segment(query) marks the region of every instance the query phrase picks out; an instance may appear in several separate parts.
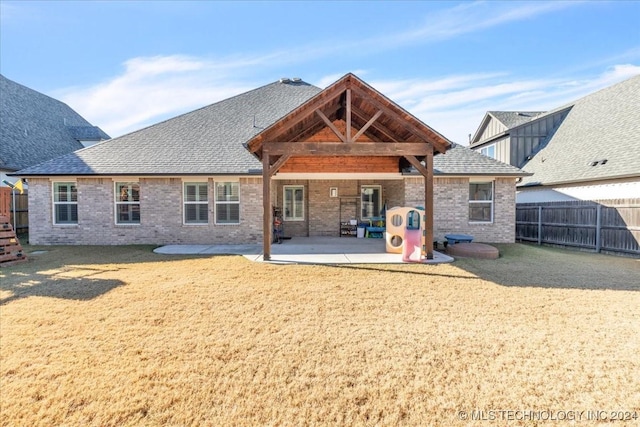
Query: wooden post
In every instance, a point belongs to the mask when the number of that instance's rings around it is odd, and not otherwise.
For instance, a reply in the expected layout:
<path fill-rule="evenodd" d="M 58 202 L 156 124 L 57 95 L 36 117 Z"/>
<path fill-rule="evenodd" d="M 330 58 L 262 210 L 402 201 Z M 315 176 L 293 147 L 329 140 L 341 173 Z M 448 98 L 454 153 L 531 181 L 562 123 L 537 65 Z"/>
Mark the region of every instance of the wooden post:
<path fill-rule="evenodd" d="M 427 172 L 427 176 L 425 178 L 425 214 L 426 218 L 425 231 L 426 259 L 432 260 L 434 256 L 433 252 L 434 222 L 434 211 L 433 204 L 434 200 L 433 183 L 433 147 L 431 143 L 425 159 L 425 164 Z"/>
<path fill-rule="evenodd" d="M 541 245 L 542 241 L 542 206 L 538 206 L 538 237 L 537 235 L 538 240 L 537 244 L 540 245 Z"/>
<path fill-rule="evenodd" d="M 263 176 L 263 260 L 268 262 L 271 258 L 271 245 L 272 219 L 270 185 L 270 157 L 268 152 L 264 151 L 263 147 L 262 165 L 263 169 L 262 178 Z"/>

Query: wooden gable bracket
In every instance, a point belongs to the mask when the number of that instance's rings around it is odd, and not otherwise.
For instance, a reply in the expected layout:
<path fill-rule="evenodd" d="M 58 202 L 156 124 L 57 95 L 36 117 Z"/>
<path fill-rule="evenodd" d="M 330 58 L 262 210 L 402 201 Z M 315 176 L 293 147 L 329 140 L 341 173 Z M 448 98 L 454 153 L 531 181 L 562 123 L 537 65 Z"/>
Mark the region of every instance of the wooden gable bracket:
<path fill-rule="evenodd" d="M 281 156 L 280 157 L 274 164 L 269 167 L 269 176 L 271 177 L 277 173 L 278 171 L 291 156 L 292 155 L 286 154 L 285 154 Z"/>
<path fill-rule="evenodd" d="M 353 143 L 369 129 L 383 113 L 381 109 L 372 117 L 366 123 L 353 137 L 351 137 L 352 125 L 352 116 L 355 108 L 352 108 L 351 101 L 351 89 L 346 89 L 346 127 L 345 131 L 346 135 L 343 135 L 323 112 L 319 109 L 314 110 L 316 113 L 333 132 L 337 136 L 338 136 L 343 143 Z M 357 115 L 362 118 L 363 114 L 361 113 Z"/>

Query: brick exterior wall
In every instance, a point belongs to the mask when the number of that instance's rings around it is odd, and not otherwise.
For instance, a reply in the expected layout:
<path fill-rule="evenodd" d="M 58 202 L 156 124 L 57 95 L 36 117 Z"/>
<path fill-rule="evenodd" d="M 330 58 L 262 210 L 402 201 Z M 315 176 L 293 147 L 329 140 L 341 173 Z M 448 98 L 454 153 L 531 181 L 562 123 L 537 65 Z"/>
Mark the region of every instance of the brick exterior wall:
<path fill-rule="evenodd" d="M 183 224 L 183 182 L 192 182 L 178 178 L 140 178 L 141 210 L 141 223 L 134 225 L 116 225 L 114 215 L 114 180 L 110 178 L 78 178 L 78 225 L 54 225 L 52 210 L 52 181 L 47 178 L 29 178 L 29 239 L 31 244 L 72 244 L 95 245 L 144 244 L 205 244 L 262 243 L 262 178 L 250 178 L 240 178 L 240 225 L 215 225 L 214 220 L 214 178 L 209 178 L 209 223 L 202 225 Z M 303 185 L 305 189 L 305 221 L 285 221 L 284 236 L 339 236 L 339 222 L 359 217 L 361 185 L 373 184 L 382 185 L 382 200 L 388 207 L 424 205 L 423 178 L 410 177 L 396 180 L 272 180 L 271 195 L 274 206 L 283 206 L 283 185 Z M 476 242 L 513 242 L 515 238 L 515 182 L 513 178 L 495 179 L 494 222 L 489 224 L 476 224 L 468 222 L 468 202 L 469 180 L 465 178 L 435 178 L 434 234 L 437 240 L 443 240 L 446 233 L 462 233 L 474 235 Z M 330 198 L 330 187 L 337 187 L 340 198 Z"/>
<path fill-rule="evenodd" d="M 119 245 L 124 244 L 209 244 L 258 243 L 262 241 L 262 178 L 240 178 L 240 225 L 215 225 L 214 220 L 214 180 L 209 178 L 209 224 L 183 224 L 183 180 L 176 178 L 150 178 L 140 179 L 140 201 L 141 219 L 140 224 L 116 225 L 114 213 L 114 180 L 107 178 L 77 178 L 78 200 L 78 225 L 54 225 L 52 210 L 52 182 L 48 179 L 30 178 L 30 200 L 29 219 L 30 223 L 29 240 L 33 244 Z"/>
<path fill-rule="evenodd" d="M 515 239 L 515 178 L 496 178 L 494 184 L 494 221 L 490 223 L 473 223 L 468 220 L 469 178 L 435 178 L 434 180 L 434 238 L 440 241 L 444 241 L 444 235 L 451 233 L 473 235 L 474 241 L 492 243 L 513 243 Z M 424 206 L 424 178 L 405 178 L 405 201 L 407 206 Z"/>

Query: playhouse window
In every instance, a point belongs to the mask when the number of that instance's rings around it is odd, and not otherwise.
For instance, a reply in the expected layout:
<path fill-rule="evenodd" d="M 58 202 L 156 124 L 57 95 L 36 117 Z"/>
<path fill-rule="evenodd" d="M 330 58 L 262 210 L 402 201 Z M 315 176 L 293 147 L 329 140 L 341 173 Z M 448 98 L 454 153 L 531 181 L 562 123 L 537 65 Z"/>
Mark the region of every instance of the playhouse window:
<path fill-rule="evenodd" d="M 469 185 L 469 222 L 493 222 L 493 182 L 471 182 Z"/>
<path fill-rule="evenodd" d="M 184 224 L 208 224 L 208 183 L 184 183 Z"/>
<path fill-rule="evenodd" d="M 377 185 L 369 185 L 361 187 L 361 219 L 369 219 L 373 217 L 379 217 L 381 210 L 381 186 Z"/>
<path fill-rule="evenodd" d="M 54 210 L 54 224 L 78 224 L 78 219 L 77 192 L 76 182 L 57 182 L 53 184 Z"/>
<path fill-rule="evenodd" d="M 116 224 L 140 224 L 140 185 L 136 182 L 119 182 L 115 184 Z"/>
<path fill-rule="evenodd" d="M 216 224 L 240 224 L 239 182 L 217 182 L 216 185 L 215 205 L 216 219 Z"/>
<path fill-rule="evenodd" d="M 283 198 L 284 202 L 284 220 L 291 221 L 304 221 L 304 186 L 284 186 L 283 190 L 284 194 Z"/>

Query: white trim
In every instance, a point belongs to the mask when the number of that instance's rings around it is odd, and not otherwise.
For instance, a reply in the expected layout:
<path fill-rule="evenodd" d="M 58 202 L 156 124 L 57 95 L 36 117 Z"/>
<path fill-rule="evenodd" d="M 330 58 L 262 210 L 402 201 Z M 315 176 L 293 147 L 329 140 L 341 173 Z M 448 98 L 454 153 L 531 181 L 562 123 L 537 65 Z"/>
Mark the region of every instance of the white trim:
<path fill-rule="evenodd" d="M 214 198 L 213 202 L 214 210 L 214 224 L 218 226 L 236 226 L 240 225 L 241 221 L 241 187 L 239 181 L 230 181 L 214 180 L 213 187 L 214 185 Z M 217 184 L 223 184 L 226 183 L 238 183 L 238 201 L 217 201 Z M 238 204 L 238 222 L 224 222 L 222 223 L 218 222 L 218 215 L 217 208 L 218 204 L 225 205 Z"/>
<path fill-rule="evenodd" d="M 305 221 L 306 209 L 305 211 L 306 193 L 305 186 L 300 184 L 293 185 L 283 185 L 283 221 L 298 222 Z M 302 217 L 295 217 L 287 216 L 286 211 L 286 195 L 287 189 L 302 189 Z"/>
<path fill-rule="evenodd" d="M 489 158 L 496 159 L 497 159 L 497 152 L 496 154 L 497 148 L 496 143 L 492 143 L 485 146 L 479 147 L 481 148 L 476 148 L 476 151 L 483 155 L 484 155 Z M 486 150 L 488 150 L 489 148 L 493 148 L 493 156 L 489 156 L 488 154 L 485 154 L 481 151 Z"/>
<path fill-rule="evenodd" d="M 361 215 L 362 213 L 363 199 L 362 201 L 363 192 L 362 192 L 364 188 L 377 188 L 378 190 L 379 197 L 378 198 L 378 205 L 381 210 L 382 208 L 382 202 L 383 198 L 382 191 L 382 186 L 378 184 L 363 184 L 361 185 L 360 186 L 360 210 L 359 214 Z M 366 219 L 375 218 L 380 216 L 380 214 L 379 213 L 372 216 L 366 217 L 362 216 L 362 217 L 358 216 L 363 220 Z"/>
<path fill-rule="evenodd" d="M 76 205 L 76 213 L 78 216 L 78 204 L 77 197 L 78 193 L 77 182 L 71 180 L 67 181 L 51 181 L 51 191 L 52 213 L 52 224 L 56 226 L 65 227 L 78 227 L 79 217 L 75 223 L 58 223 L 56 220 L 56 205 Z M 56 194 L 55 187 L 56 184 L 64 184 L 67 183 L 75 184 L 76 190 L 76 202 L 55 202 L 55 195 Z"/>
<path fill-rule="evenodd" d="M 493 224 L 495 216 L 495 181 L 488 181 L 474 182 L 470 180 L 469 185 L 474 184 L 491 183 L 491 200 L 471 200 L 469 196 L 467 197 L 468 201 L 467 210 L 473 204 L 485 204 L 490 203 L 491 207 L 491 216 L 490 221 L 485 221 L 471 220 L 468 216 L 468 224 Z"/>
<path fill-rule="evenodd" d="M 113 191 L 114 213 L 114 224 L 117 226 L 127 226 L 125 227 L 134 226 L 140 226 L 142 217 L 141 206 L 141 196 L 140 194 L 138 202 L 124 202 L 118 201 L 117 188 L 118 183 L 125 184 L 137 184 L 139 188 L 139 192 L 142 193 L 141 185 L 139 181 L 128 181 L 120 180 L 113 182 Z M 124 205 L 139 205 L 140 211 L 140 221 L 136 223 L 134 222 L 128 222 L 118 223 L 118 210 L 117 208 L 119 204 Z"/>
<path fill-rule="evenodd" d="M 209 197 L 209 185 L 208 181 L 182 181 L 182 202 L 183 224 L 185 226 L 205 226 L 209 225 L 209 214 L 210 210 Z M 191 202 L 186 200 L 185 188 L 188 184 L 201 185 L 206 185 L 207 189 L 207 198 L 206 202 L 207 208 L 207 222 L 196 222 L 186 223 L 186 205 L 201 205 L 206 204 L 201 201 Z"/>
<path fill-rule="evenodd" d="M 472 183 L 484 183 L 493 182 L 495 181 L 495 177 L 487 176 L 471 176 L 473 177 L 469 177 L 469 182 Z"/>

